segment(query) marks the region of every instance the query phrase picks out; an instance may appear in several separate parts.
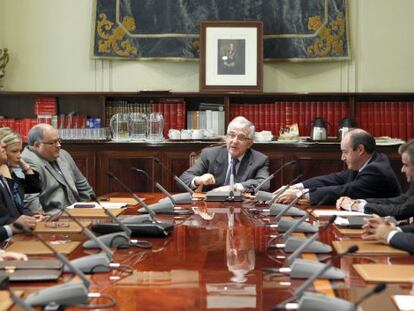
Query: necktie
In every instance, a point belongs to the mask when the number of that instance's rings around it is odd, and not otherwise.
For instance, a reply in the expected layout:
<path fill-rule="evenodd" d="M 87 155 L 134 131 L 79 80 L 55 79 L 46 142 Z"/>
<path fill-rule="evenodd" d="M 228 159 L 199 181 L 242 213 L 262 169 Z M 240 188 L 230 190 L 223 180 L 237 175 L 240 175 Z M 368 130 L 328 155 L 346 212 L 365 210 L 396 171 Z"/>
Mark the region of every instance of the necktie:
<path fill-rule="evenodd" d="M 230 185 L 231 180 L 231 176 L 236 174 L 236 167 L 239 161 L 237 158 L 232 158 L 229 169 L 228 169 L 224 185 Z"/>

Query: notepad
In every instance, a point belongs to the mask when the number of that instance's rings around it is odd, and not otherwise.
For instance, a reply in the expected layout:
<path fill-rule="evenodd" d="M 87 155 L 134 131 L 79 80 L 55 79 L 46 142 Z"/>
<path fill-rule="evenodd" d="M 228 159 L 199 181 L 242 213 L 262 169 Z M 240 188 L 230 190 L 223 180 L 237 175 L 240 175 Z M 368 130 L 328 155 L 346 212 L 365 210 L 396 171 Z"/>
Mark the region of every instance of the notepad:
<path fill-rule="evenodd" d="M 99 217 L 107 217 L 103 209 L 87 208 L 73 208 L 67 210 L 72 216 L 77 217 L 88 217 L 92 218 Z M 111 209 L 110 211 L 115 217 L 121 214 L 124 210 L 125 209 Z M 62 217 L 65 217 L 65 214 L 63 214 Z"/>
<path fill-rule="evenodd" d="M 414 265 L 404 265 L 382 264 L 354 264 L 353 267 L 363 279 L 364 281 L 369 282 L 379 282 L 402 283 L 409 282 L 413 279 L 414 273 Z"/>
<path fill-rule="evenodd" d="M 344 241 L 333 241 L 332 244 L 338 254 L 347 251 L 352 245 L 356 245 L 359 247 L 358 251 L 353 254 L 360 255 L 408 255 L 408 252 L 403 251 L 375 241 L 352 240 L 348 240 Z"/>
<path fill-rule="evenodd" d="M 42 222 L 37 222 L 35 227 L 34 232 L 41 233 L 49 233 L 53 232 L 66 233 L 77 233 L 82 232 L 83 228 L 82 229 L 79 225 L 72 221 L 61 220 L 59 221 Z M 91 222 L 92 221 L 87 221 L 83 220 L 79 222 L 85 227 L 86 227 L 90 226 Z"/>
<path fill-rule="evenodd" d="M 363 231 L 362 229 L 358 229 L 342 228 L 335 225 L 336 230 L 342 235 L 346 236 L 355 237 L 361 237 Z"/>
<path fill-rule="evenodd" d="M 7 251 L 11 251 L 15 252 L 24 253 L 27 255 L 51 255 L 54 253 L 39 241 L 16 241 L 7 247 Z M 53 248 L 56 252 L 61 253 L 66 255 L 72 252 L 79 246 L 81 242 L 77 241 L 49 241 L 49 243 Z"/>
<path fill-rule="evenodd" d="M 400 311 L 414 311 L 414 295 L 393 295 L 392 298 L 393 301 L 397 307 Z"/>

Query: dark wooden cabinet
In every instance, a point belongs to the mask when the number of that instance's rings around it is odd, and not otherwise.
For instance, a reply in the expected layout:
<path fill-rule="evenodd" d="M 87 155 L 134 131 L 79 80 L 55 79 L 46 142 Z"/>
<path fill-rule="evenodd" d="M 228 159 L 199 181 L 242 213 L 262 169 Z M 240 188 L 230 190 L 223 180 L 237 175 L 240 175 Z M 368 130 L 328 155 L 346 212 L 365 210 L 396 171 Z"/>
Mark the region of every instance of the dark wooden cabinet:
<path fill-rule="evenodd" d="M 170 192 L 181 192 L 173 178 L 173 174 L 178 176 L 189 167 L 189 157 L 192 152 L 199 153 L 204 148 L 210 146 L 210 142 L 166 143 L 159 144 L 133 143 L 84 143 L 64 142 L 63 147 L 71 153 L 79 167 L 88 179 L 98 194 L 126 191 L 119 184 L 108 176 L 106 172 L 111 172 L 129 186 L 133 191 L 146 192 L 157 191 L 153 183 L 158 182 Z M 270 174 L 286 162 L 296 160 L 296 164 L 288 166 L 278 173 L 272 183 L 272 189 L 276 189 L 282 185 L 288 183 L 301 173 L 303 180 L 314 176 L 336 172 L 346 168 L 341 160 L 341 153 L 339 144 L 317 144 L 309 143 L 299 144 L 257 143 L 252 147 L 269 156 L 270 162 Z M 378 147 L 378 152 L 384 152 L 390 158 L 391 164 L 405 189 L 408 187 L 404 176 L 401 172 L 401 161 L 397 151 L 399 146 Z M 143 170 L 148 174 L 150 178 L 130 169 L 134 167 Z M 163 168 L 153 158 L 157 158 L 163 163 Z"/>

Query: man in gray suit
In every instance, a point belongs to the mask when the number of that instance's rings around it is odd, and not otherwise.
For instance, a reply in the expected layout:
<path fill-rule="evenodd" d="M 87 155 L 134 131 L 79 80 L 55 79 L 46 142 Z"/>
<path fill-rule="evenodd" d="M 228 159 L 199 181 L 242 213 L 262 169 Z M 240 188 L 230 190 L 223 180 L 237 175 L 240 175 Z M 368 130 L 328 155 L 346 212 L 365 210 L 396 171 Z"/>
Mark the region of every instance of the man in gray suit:
<path fill-rule="evenodd" d="M 268 157 L 261 153 L 250 148 L 253 144 L 253 139 L 255 131 L 255 125 L 243 117 L 237 117 L 229 123 L 226 138 L 226 145 L 222 146 L 207 148 L 203 150 L 200 157 L 194 165 L 183 173 L 180 178 L 192 189 L 202 187 L 202 191 L 208 191 L 214 189 L 220 191 L 230 191 L 230 184 L 231 172 L 233 171 L 235 190 L 243 192 L 254 192 L 255 187 L 259 185 L 263 180 L 269 176 L 268 170 L 269 164 Z M 261 188 L 266 191 L 270 186 L 268 182 Z"/>
<path fill-rule="evenodd" d="M 51 213 L 56 212 L 56 208 L 66 207 L 78 201 L 85 201 L 90 199 L 94 192 L 86 179 L 76 165 L 69 153 L 62 149 L 58 131 L 50 125 L 46 124 L 38 124 L 29 131 L 28 138 L 28 145 L 24 150 L 22 154 L 23 159 L 30 165 L 32 169 L 38 172 L 41 183 L 41 192 L 36 194 L 26 194 L 24 204 L 34 212 L 42 212 Z"/>

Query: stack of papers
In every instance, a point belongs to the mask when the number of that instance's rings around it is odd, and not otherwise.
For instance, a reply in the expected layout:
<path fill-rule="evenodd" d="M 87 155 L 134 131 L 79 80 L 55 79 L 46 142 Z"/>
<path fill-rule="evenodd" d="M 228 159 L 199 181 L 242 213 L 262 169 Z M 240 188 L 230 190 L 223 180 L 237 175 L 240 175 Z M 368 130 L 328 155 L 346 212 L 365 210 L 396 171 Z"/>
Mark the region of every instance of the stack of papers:
<path fill-rule="evenodd" d="M 93 202 L 78 202 L 66 207 L 69 208 L 97 208 L 101 209 L 101 208 L 97 203 Z M 118 208 L 122 208 L 127 206 L 127 203 L 125 202 L 100 202 L 100 203 L 104 208 L 111 209 Z"/>
<path fill-rule="evenodd" d="M 365 214 L 360 212 L 351 211 L 347 211 L 332 209 L 317 209 L 319 210 L 315 210 L 312 212 L 314 216 L 318 218 L 323 217 L 329 217 L 334 215 L 341 216 L 345 216 L 343 217 L 350 216 L 370 216 L 369 214 Z"/>

